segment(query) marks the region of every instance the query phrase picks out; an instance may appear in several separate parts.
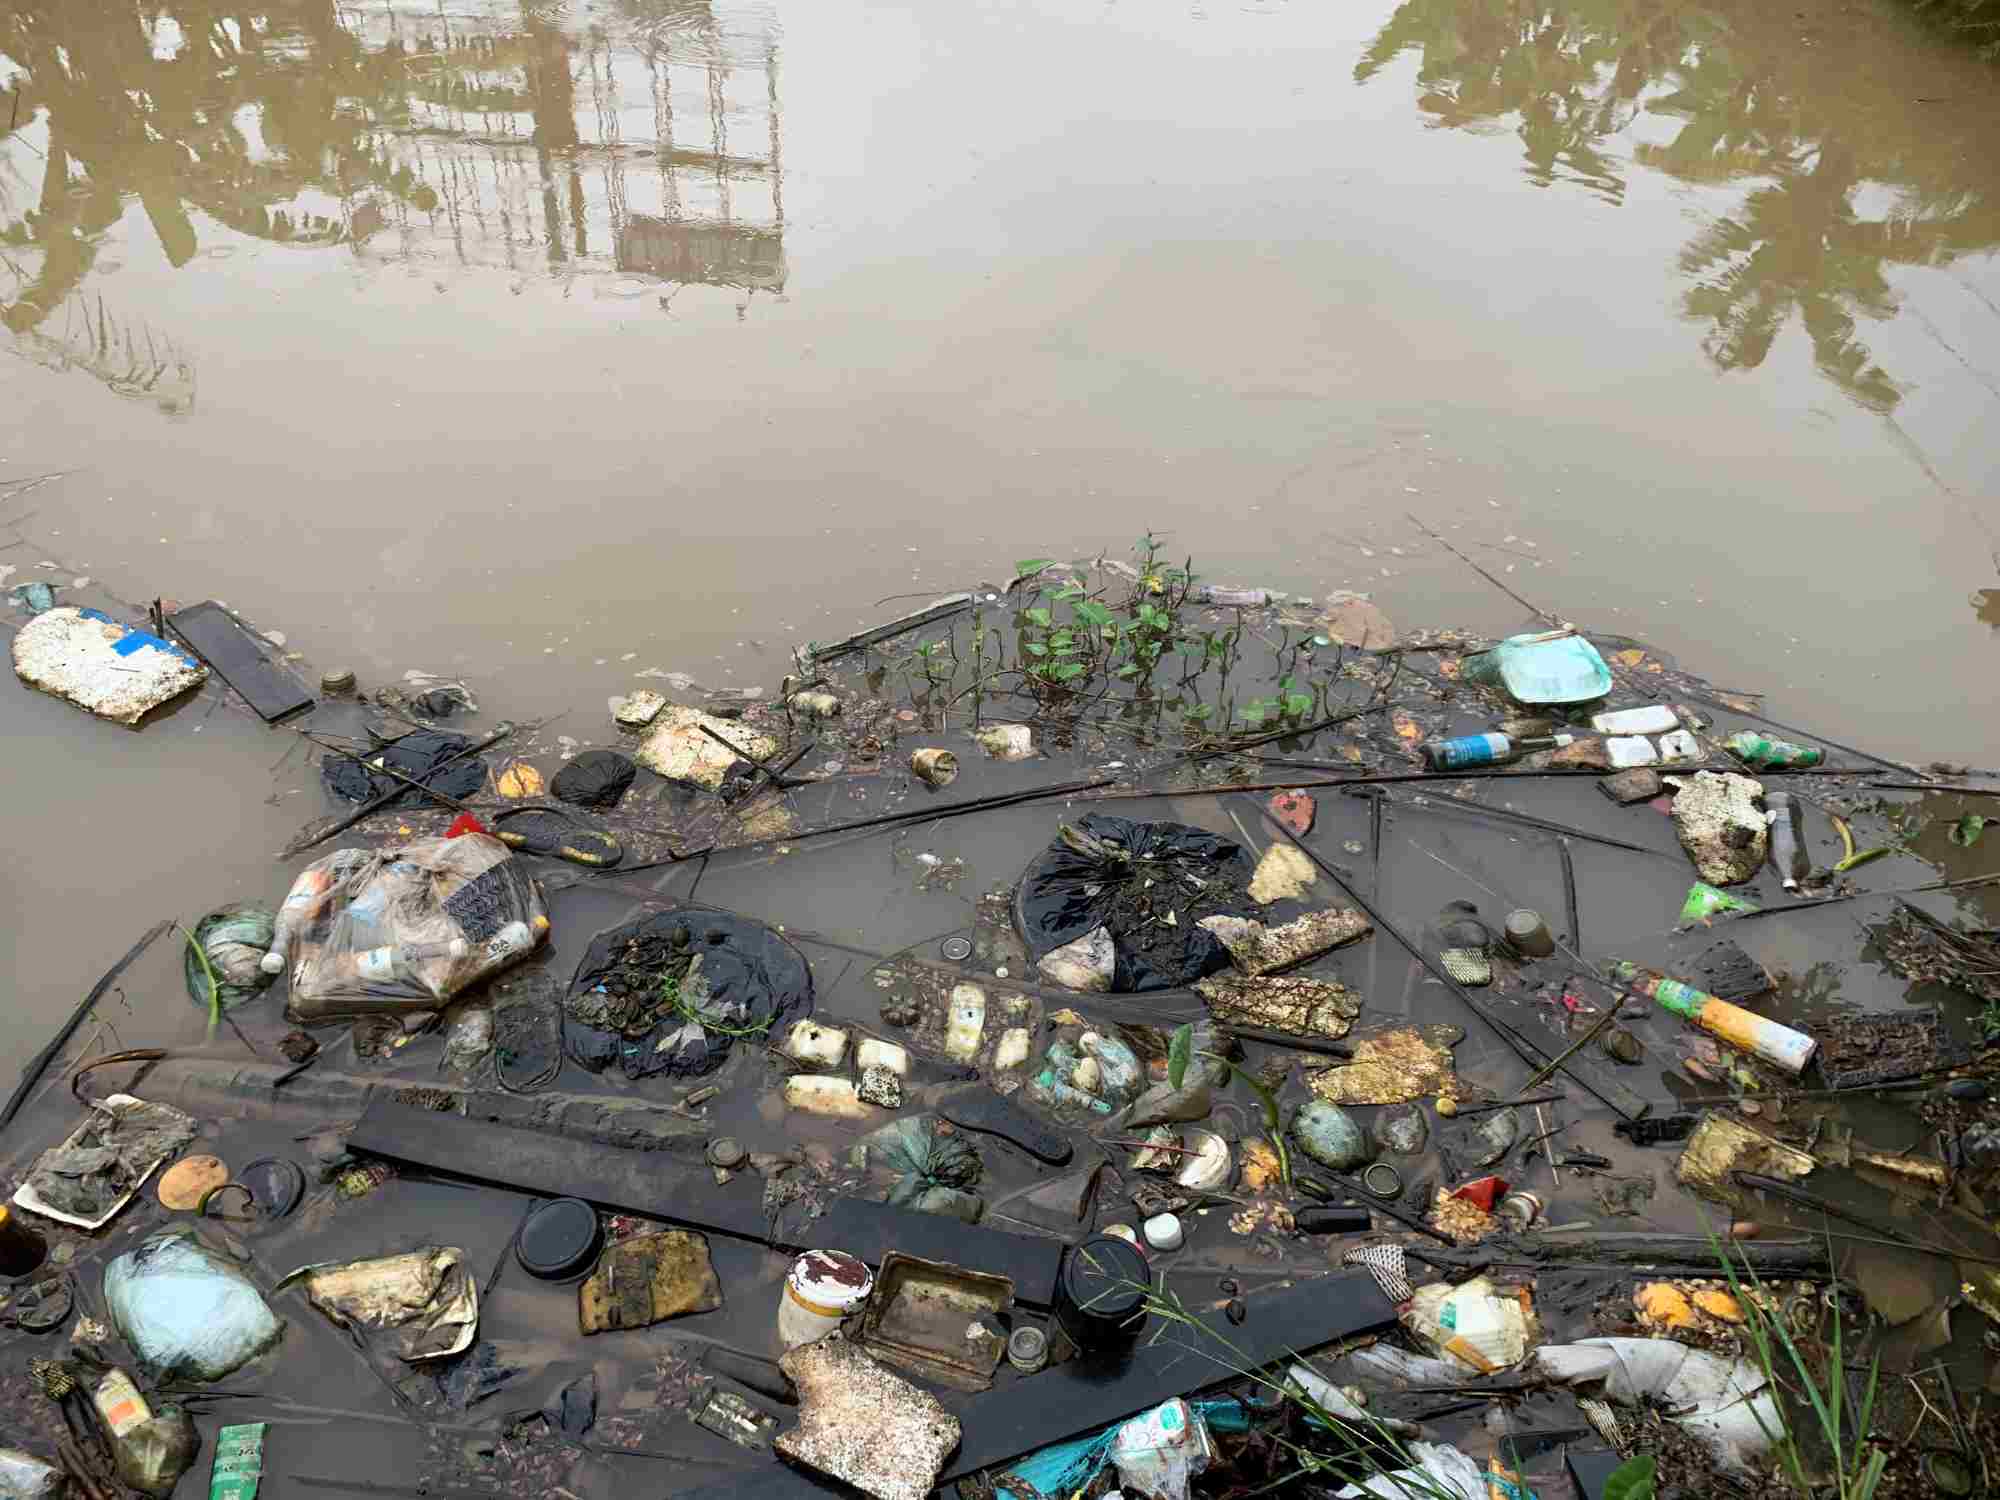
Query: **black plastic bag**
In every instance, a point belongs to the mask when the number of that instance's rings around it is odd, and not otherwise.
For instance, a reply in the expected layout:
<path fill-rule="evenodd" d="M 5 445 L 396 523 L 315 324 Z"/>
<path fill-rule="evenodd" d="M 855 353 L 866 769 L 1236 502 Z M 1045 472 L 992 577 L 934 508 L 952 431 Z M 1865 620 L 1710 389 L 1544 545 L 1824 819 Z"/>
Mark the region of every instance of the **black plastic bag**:
<path fill-rule="evenodd" d="M 1117 992 L 1139 992 L 1181 987 L 1230 965 L 1229 955 L 1220 941 L 1197 924 L 1203 916 L 1256 914 L 1246 891 L 1256 865 L 1237 842 L 1191 826 L 1090 813 L 1073 825 L 1087 843 L 1094 841 L 1130 857 L 1126 862 L 1110 861 L 1083 853 L 1061 835 L 1028 867 L 1016 889 L 1015 922 L 1033 960 L 1105 926 L 1110 932 L 1117 961 L 1111 988 Z M 1170 924 L 1159 920 L 1170 911 L 1176 919 Z"/>
<path fill-rule="evenodd" d="M 410 779 L 423 780 L 427 774 L 476 743 L 465 736 L 421 729 L 405 735 L 364 759 L 377 760 Z M 407 785 L 344 754 L 329 753 L 322 759 L 322 775 L 327 788 L 335 797 L 361 804 Z M 462 800 L 476 795 L 485 785 L 487 767 L 482 757 L 467 757 L 425 784 L 450 797 Z M 422 794 L 410 788 L 407 796 L 421 800 Z"/>
<path fill-rule="evenodd" d="M 678 1077 L 700 1076 L 720 1067 L 738 1037 L 776 1039 L 796 1020 L 812 1014 L 812 971 L 802 954 L 769 926 L 735 914 L 701 905 L 656 908 L 592 938 L 564 1000 L 564 1042 L 570 1058 L 596 1073 L 616 1062 L 629 1079 L 666 1072 Z"/>
<path fill-rule="evenodd" d="M 637 766 L 629 757 L 614 751 L 590 750 L 583 752 L 556 774 L 551 784 L 552 794 L 562 801 L 585 807 L 607 809 L 615 807 L 635 778 Z"/>

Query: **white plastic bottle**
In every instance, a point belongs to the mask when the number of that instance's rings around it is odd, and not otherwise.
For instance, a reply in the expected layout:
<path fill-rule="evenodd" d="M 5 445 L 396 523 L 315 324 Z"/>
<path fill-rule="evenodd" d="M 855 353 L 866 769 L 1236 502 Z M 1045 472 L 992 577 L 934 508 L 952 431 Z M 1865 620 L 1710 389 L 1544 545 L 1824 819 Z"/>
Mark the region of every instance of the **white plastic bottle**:
<path fill-rule="evenodd" d="M 343 850 L 305 870 L 297 877 L 275 917 L 272 945 L 260 961 L 262 972 L 275 975 L 283 971 L 288 961 L 290 949 L 298 934 L 308 926 L 336 885 L 343 881 L 371 857 L 365 850 Z"/>

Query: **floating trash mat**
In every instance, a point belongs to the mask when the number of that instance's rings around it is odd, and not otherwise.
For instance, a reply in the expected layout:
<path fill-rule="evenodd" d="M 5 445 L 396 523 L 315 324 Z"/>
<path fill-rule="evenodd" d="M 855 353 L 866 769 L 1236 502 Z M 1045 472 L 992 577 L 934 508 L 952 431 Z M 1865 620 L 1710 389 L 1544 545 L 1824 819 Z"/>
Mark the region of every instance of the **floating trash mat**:
<path fill-rule="evenodd" d="M 565 1047 L 572 1058 L 595 1073 L 615 1066 L 631 1079 L 666 1073 L 679 1077 L 700 1076 L 721 1067 L 737 1040 L 774 1037 L 790 1022 L 812 1013 L 813 975 L 803 955 L 769 926 L 725 911 L 699 906 L 678 906 L 646 913 L 594 937 L 564 998 Z"/>

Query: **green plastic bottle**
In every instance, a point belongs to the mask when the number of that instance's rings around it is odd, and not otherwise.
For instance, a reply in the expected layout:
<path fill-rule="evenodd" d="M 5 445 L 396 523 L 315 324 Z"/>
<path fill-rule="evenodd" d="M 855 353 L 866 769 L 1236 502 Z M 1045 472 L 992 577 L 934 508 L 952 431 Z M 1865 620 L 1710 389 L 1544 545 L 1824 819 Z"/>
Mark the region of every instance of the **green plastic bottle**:
<path fill-rule="evenodd" d="M 1748 765 L 1757 769 L 1786 768 L 1791 770 L 1819 766 L 1825 759 L 1824 752 L 1817 747 L 1805 746 L 1763 735 L 1751 730 L 1742 730 L 1731 736 L 1725 743 L 1725 748 Z"/>

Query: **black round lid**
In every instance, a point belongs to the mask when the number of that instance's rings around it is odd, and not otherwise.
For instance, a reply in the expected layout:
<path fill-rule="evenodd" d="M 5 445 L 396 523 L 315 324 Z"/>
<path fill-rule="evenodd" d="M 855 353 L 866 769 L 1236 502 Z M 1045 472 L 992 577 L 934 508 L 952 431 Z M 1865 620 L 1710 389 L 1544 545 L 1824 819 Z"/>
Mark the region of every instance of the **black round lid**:
<path fill-rule="evenodd" d="M 586 1273 L 596 1257 L 601 1237 L 597 1214 L 589 1204 L 576 1198 L 561 1198 L 542 1205 L 529 1215 L 522 1227 L 516 1247 L 517 1260 L 531 1274 L 544 1279 L 562 1279 Z"/>
<path fill-rule="evenodd" d="M 1066 1303 L 1087 1319 L 1120 1326 L 1140 1311 L 1151 1285 L 1151 1270 L 1143 1252 L 1129 1241 L 1114 1235 L 1097 1235 L 1074 1247 L 1066 1258 L 1062 1274 L 1062 1286 Z"/>
<path fill-rule="evenodd" d="M 285 1217 L 296 1207 L 304 1193 L 306 1182 L 303 1170 L 295 1163 L 285 1158 L 272 1157 L 251 1161 L 233 1179 L 248 1191 L 259 1216 L 273 1219 Z"/>

